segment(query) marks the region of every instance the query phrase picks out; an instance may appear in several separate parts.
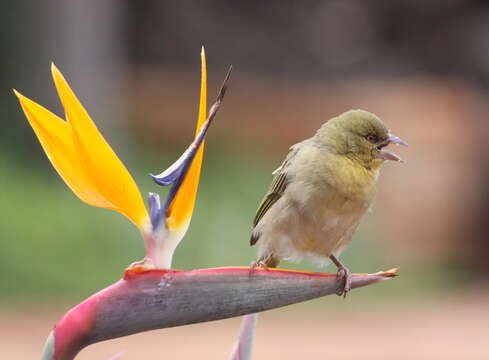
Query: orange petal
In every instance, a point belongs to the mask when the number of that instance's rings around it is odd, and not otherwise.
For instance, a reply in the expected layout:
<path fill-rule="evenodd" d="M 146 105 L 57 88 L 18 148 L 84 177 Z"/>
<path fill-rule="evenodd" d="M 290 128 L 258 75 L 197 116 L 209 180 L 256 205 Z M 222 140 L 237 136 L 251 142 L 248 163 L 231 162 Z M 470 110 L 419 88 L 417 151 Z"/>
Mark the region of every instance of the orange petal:
<path fill-rule="evenodd" d="M 48 110 L 41 106 L 14 90 L 15 94 L 18 98 L 25 115 L 38 138 L 48 158 L 60 176 L 75 194 L 83 201 L 94 206 L 113 209 L 113 205 L 108 202 L 95 190 L 93 185 L 82 169 L 74 149 L 69 126 L 66 122 Z"/>
<path fill-rule="evenodd" d="M 123 164 L 103 137 L 56 66 L 52 64 L 52 75 L 68 121 L 71 126 L 73 140 L 75 151 L 84 170 L 91 180 L 100 195 L 113 205 L 115 209 L 127 217 L 140 227 L 148 220 L 147 211 L 137 185 Z"/>
<path fill-rule="evenodd" d="M 167 226 L 171 229 L 180 228 L 189 224 L 195 204 L 199 182 L 205 142 L 203 142 L 196 154 L 188 172 L 168 210 L 167 215 Z M 200 102 L 198 120 L 195 134 L 197 135 L 206 120 L 207 110 L 207 84 L 206 61 L 204 48 L 202 48 L 201 57 L 201 66 L 202 70 L 201 81 Z"/>

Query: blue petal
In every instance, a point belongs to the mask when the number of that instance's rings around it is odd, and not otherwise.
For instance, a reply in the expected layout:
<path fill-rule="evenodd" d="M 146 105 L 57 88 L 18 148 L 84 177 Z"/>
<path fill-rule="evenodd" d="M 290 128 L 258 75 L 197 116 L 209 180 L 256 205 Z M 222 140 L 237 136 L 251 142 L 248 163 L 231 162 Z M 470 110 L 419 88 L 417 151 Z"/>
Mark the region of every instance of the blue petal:
<path fill-rule="evenodd" d="M 168 169 L 157 175 L 150 174 L 150 175 L 156 183 L 163 186 L 172 185 L 165 201 L 164 206 L 159 208 L 157 213 L 150 215 L 152 220 L 153 228 L 155 228 L 160 224 L 164 214 L 176 195 L 195 157 L 195 156 L 203 141 L 210 124 L 210 120 L 207 120 L 202 127 L 199 133 L 192 143 L 180 157 L 176 162 L 171 165 Z"/>
<path fill-rule="evenodd" d="M 188 156 L 187 152 L 188 154 L 189 149 L 187 149 L 174 164 L 173 164 L 167 169 L 161 173 L 157 175 L 150 174 L 153 180 L 158 184 L 162 186 L 172 185 L 180 175 L 182 169 L 182 165 Z"/>
<path fill-rule="evenodd" d="M 164 186 L 168 185 L 173 184 L 180 178 L 185 175 L 196 154 L 197 151 L 200 147 L 211 122 L 206 121 L 202 127 L 199 133 L 190 146 L 186 150 L 179 158 L 176 162 L 171 165 L 168 169 L 157 175 L 149 174 L 157 184 Z"/>
<path fill-rule="evenodd" d="M 158 226 L 159 221 L 161 217 L 160 216 L 161 205 L 160 204 L 160 198 L 158 194 L 150 192 L 147 199 L 150 211 L 150 217 L 152 225 L 154 229 Z"/>
<path fill-rule="evenodd" d="M 223 99 L 227 89 L 227 83 L 232 71 L 232 67 L 231 65 L 219 91 L 216 101 L 210 108 L 207 120 L 203 125 L 197 136 L 191 144 L 175 163 L 171 165 L 168 169 L 157 175 L 150 174 L 150 175 L 156 183 L 163 186 L 172 185 L 166 199 L 163 207 L 159 207 L 158 211 L 155 214 L 151 214 L 152 223 L 154 229 L 161 224 L 167 209 L 175 197 L 187 173 L 189 168 L 193 161 L 198 150 L 202 144 L 209 127 L 216 115 Z"/>

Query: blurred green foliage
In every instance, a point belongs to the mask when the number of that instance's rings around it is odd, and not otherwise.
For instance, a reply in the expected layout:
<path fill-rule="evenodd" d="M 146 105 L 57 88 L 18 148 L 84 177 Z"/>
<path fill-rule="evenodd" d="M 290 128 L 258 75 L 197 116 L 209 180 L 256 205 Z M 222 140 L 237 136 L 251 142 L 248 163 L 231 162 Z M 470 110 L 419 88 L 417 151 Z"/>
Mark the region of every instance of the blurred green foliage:
<path fill-rule="evenodd" d="M 131 223 L 118 213 L 85 205 L 69 190 L 46 160 L 40 166 L 24 161 L 17 161 L 6 152 L 0 156 L 1 170 L 0 184 L 4 191 L 2 196 L 0 214 L 0 270 L 3 275 L 0 279 L 0 294 L 3 299 L 56 298 L 60 299 L 89 294 L 119 278 L 127 265 L 142 258 L 144 254 L 143 242 L 138 231 Z M 215 159 L 206 162 L 204 169 L 196 208 L 190 230 L 175 255 L 174 267 L 184 269 L 203 267 L 248 264 L 254 257 L 254 252 L 247 244 L 252 212 L 259 199 L 266 172 L 254 163 L 248 163 L 245 169 L 231 158 L 208 156 Z M 165 190 L 152 183 L 146 174 L 158 171 L 171 164 L 176 157 L 166 159 L 142 157 L 128 162 L 138 164 L 136 171 L 131 171 L 140 185 L 143 196 L 149 191 L 156 191 L 164 196 Z"/>
<path fill-rule="evenodd" d="M 12 155 L 4 152 L 0 156 L 0 185 L 3 190 L 0 212 L 0 295 L 2 302 L 69 301 L 86 297 L 120 278 L 125 266 L 144 257 L 143 242 L 136 228 L 122 216 L 114 212 L 85 205 L 67 188 L 46 160 L 42 163 L 16 161 Z M 197 204 L 189 231 L 177 250 L 174 259 L 174 268 L 181 269 L 249 264 L 255 257 L 255 250 L 249 246 L 250 223 L 255 210 L 271 179 L 271 172 L 281 160 L 272 160 L 256 154 L 246 156 L 241 152 L 214 150 L 206 154 Z M 374 298 L 383 295 L 407 295 L 415 287 L 416 291 L 433 290 L 457 282 L 453 277 L 445 281 L 442 275 L 446 269 L 435 264 L 405 268 L 405 276 L 393 282 L 363 290 L 366 297 Z M 354 271 L 371 272 L 400 265 L 395 259 L 384 259 L 380 242 L 372 240 L 367 221 L 343 257 L 345 263 Z M 158 171 L 169 165 L 176 156 L 164 158 L 144 153 L 126 161 L 144 196 L 149 191 L 156 191 L 164 196 L 165 190 L 153 184 L 146 174 Z M 325 271 L 305 261 L 299 264 L 283 264 L 283 266 L 316 271 Z M 336 271 L 331 266 L 326 271 Z"/>

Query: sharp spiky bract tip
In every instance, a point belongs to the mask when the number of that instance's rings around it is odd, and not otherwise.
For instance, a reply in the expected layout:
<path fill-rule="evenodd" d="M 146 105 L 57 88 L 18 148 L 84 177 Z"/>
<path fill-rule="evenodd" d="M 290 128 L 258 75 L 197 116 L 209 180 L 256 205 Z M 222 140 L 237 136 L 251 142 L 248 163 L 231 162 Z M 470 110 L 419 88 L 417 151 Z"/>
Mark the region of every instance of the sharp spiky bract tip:
<path fill-rule="evenodd" d="M 24 101 L 25 97 L 24 95 L 23 95 L 18 91 L 14 88 L 12 90 L 14 94 L 18 99 L 22 106 L 22 102 Z"/>
<path fill-rule="evenodd" d="M 383 274 L 387 277 L 394 277 L 399 276 L 400 268 L 401 267 L 396 267 L 383 272 Z"/>
<path fill-rule="evenodd" d="M 222 84 L 220 89 L 216 98 L 216 102 L 212 105 L 209 111 L 208 118 L 208 122 L 212 122 L 216 115 L 221 105 L 223 99 L 227 90 L 227 87 L 228 83 L 232 70 L 232 65 L 231 65 Z"/>
<path fill-rule="evenodd" d="M 219 102 L 222 101 L 227 90 L 228 82 L 232 72 L 233 68 L 233 67 L 231 64 L 224 80 L 222 84 L 216 100 L 217 101 Z"/>
<path fill-rule="evenodd" d="M 226 81 L 228 80 L 233 70 L 233 66 L 234 65 L 230 64 L 225 80 Z"/>

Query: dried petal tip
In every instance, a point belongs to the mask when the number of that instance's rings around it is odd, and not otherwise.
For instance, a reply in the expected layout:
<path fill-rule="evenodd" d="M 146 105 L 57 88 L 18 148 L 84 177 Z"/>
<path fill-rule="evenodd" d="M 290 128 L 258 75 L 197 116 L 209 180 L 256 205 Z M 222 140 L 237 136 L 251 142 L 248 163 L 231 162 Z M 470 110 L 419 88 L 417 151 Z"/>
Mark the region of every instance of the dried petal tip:
<path fill-rule="evenodd" d="M 385 271 L 381 271 L 374 273 L 355 273 L 351 275 L 360 277 L 365 276 L 375 276 L 389 278 L 398 276 L 400 269 L 398 266 L 397 268 L 393 268 L 389 270 Z"/>
<path fill-rule="evenodd" d="M 400 267 L 396 267 L 398 268 L 393 268 L 389 270 L 382 272 L 376 273 L 379 275 L 383 275 L 387 277 L 394 277 L 398 276 L 400 271 Z"/>
<path fill-rule="evenodd" d="M 230 65 L 230 66 L 227 73 L 225 78 L 221 86 L 221 88 L 216 99 L 216 103 L 218 103 L 222 101 L 227 90 L 227 84 L 229 80 L 231 74 L 233 70 L 233 65 Z M 212 114 L 213 113 L 212 108 L 211 111 L 208 113 Z"/>
<path fill-rule="evenodd" d="M 352 274 L 353 279 L 357 282 L 357 285 L 354 284 L 353 287 L 358 287 L 367 285 L 397 277 L 400 269 L 399 268 L 395 268 L 385 271 L 381 271 L 376 273 Z"/>

